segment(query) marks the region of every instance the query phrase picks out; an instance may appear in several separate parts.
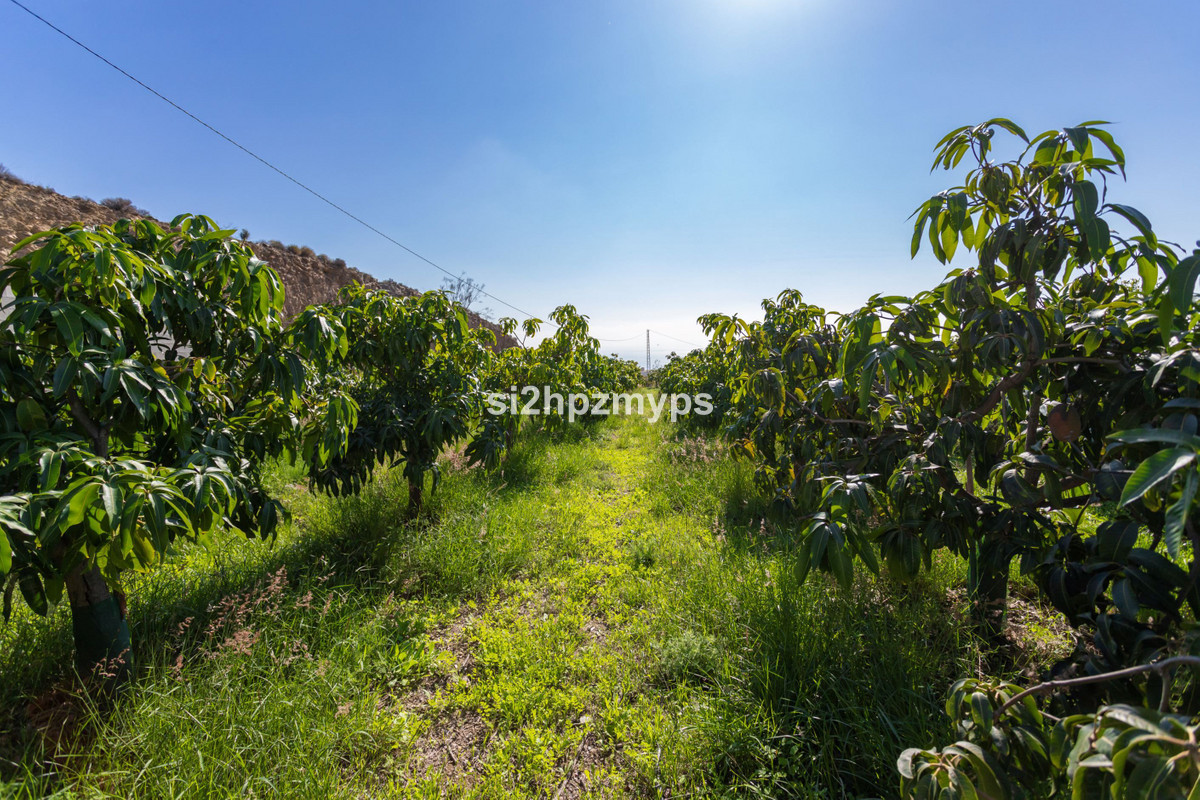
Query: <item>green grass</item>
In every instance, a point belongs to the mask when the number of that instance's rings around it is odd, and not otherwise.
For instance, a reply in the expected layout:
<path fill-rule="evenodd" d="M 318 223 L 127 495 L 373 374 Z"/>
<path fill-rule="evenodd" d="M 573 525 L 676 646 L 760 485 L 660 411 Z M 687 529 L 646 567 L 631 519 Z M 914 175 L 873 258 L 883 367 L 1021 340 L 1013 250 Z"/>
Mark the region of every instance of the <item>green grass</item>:
<path fill-rule="evenodd" d="M 789 539 L 766 520 L 746 466 L 729 460 L 711 441 L 674 438 L 674 428 L 636 417 L 525 438 L 500 474 L 450 469 L 421 522 L 403 523 L 406 487 L 398 475 L 382 475 L 357 499 L 311 496 L 283 464 L 272 477 L 295 517 L 274 545 L 230 539 L 209 550 L 190 549 L 131 587 L 130 615 L 136 644 L 137 678 L 120 698 L 102 703 L 79 697 L 67 671 L 69 643 L 64 615 L 41 621 L 22 613 L 0 631 L 0 771 L 12 796 L 111 797 L 870 797 L 896 794 L 895 758 L 904 746 L 938 744 L 953 736 L 940 704 L 950 682 L 977 669 L 981 656 L 947 591 L 963 580 L 959 566 L 947 559 L 918 585 L 904 587 L 862 574 L 846 592 L 818 575 L 796 584 Z M 67 736 L 47 735 L 65 718 Z"/>

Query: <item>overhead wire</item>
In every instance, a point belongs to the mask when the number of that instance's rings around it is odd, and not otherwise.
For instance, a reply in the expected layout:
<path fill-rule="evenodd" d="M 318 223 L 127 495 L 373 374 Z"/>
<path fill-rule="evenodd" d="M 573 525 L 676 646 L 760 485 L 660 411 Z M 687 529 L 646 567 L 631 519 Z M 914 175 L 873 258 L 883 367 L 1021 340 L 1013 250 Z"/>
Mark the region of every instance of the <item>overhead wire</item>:
<path fill-rule="evenodd" d="M 13 4 L 143 88 L 207 129 L 334 209 L 413 256 L 456 280 L 460 277 L 402 243 L 299 180 L 189 111 L 88 46 L 17 0 L 8 0 Z M 536 316 L 476 286 L 478 293 L 530 318 Z"/>
<path fill-rule="evenodd" d="M 652 330 L 650 330 L 650 333 L 670 339 L 697 348 L 702 348 L 707 345 L 698 344 L 684 340 L 678 338 L 667 334 Z"/>
<path fill-rule="evenodd" d="M 597 338 L 597 341 L 604 342 L 624 342 L 642 338 L 642 334 L 638 334 L 633 336 L 625 338 L 619 339 L 607 339 Z"/>
<path fill-rule="evenodd" d="M 455 280 L 460 280 L 465 273 L 457 275 L 401 242 L 298 179 L 183 107 L 36 12 L 18 0 L 8 0 L 13 4 L 54 31 L 222 139 L 345 216 L 416 258 Z M 481 288 L 475 284 L 478 293 L 504 306 L 531 318 L 535 315 Z M 693 347 L 705 346 L 656 331 L 649 332 Z M 602 342 L 613 343 L 631 341 L 641 338 L 640 334 L 621 339 L 597 339 Z M 558 327 L 550 319 L 546 323 Z"/>

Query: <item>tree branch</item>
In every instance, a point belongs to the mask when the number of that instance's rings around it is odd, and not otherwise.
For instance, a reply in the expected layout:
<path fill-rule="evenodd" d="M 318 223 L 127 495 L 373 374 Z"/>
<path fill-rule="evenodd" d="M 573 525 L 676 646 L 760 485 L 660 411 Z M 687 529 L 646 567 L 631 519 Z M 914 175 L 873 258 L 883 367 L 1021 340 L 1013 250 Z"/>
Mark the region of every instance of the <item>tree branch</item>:
<path fill-rule="evenodd" d="M 970 423 L 979 420 L 991 411 L 999 404 L 1006 392 L 1019 385 L 1032 374 L 1037 362 L 1031 360 L 1026 362 L 1020 371 L 1001 380 L 993 389 L 983 404 L 977 408 L 960 416 L 957 420 L 962 423 Z"/>
<path fill-rule="evenodd" d="M 1165 678 L 1170 669 L 1181 664 L 1200 667 L 1200 656 L 1175 656 L 1158 662 L 1140 665 L 1102 674 L 1070 679 L 1048 681 L 1029 688 L 1013 696 L 998 709 L 997 716 L 1028 696 L 1036 694 L 1048 694 L 1056 690 L 1067 687 L 1111 681 L 1153 671 L 1159 672 Z"/>
<path fill-rule="evenodd" d="M 1122 373 L 1127 373 L 1131 371 L 1129 366 L 1122 359 L 1108 358 L 1066 356 L 1064 357 L 1055 357 L 1037 360 L 1037 365 L 1059 363 L 1079 363 L 1115 366 L 1119 367 Z"/>
<path fill-rule="evenodd" d="M 102 458 L 108 458 L 108 426 L 100 426 L 90 418 L 84 405 L 74 388 L 70 388 L 67 394 L 68 405 L 72 415 L 82 428 L 87 436 L 92 439 L 98 455 Z"/>
<path fill-rule="evenodd" d="M 1016 387 L 1029 377 L 1036 367 L 1048 364 L 1061 363 L 1086 363 L 1116 366 L 1124 373 L 1128 373 L 1131 369 L 1120 359 L 1066 356 L 1027 360 L 1019 372 L 1002 379 L 993 389 L 983 404 L 977 408 L 958 417 L 960 423 L 970 423 L 979 420 L 998 405 L 1006 392 Z"/>

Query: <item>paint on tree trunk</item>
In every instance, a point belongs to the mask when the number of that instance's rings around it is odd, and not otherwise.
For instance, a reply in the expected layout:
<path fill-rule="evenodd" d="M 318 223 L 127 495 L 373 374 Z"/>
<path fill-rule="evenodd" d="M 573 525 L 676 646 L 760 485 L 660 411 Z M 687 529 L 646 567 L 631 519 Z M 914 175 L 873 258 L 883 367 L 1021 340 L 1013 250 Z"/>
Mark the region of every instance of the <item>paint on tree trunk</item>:
<path fill-rule="evenodd" d="M 89 676 L 96 672 L 105 682 L 122 683 L 127 678 L 131 661 L 131 638 L 122 598 L 111 593 L 96 565 L 74 571 L 65 582 L 71 607 L 77 669 L 81 675 Z"/>

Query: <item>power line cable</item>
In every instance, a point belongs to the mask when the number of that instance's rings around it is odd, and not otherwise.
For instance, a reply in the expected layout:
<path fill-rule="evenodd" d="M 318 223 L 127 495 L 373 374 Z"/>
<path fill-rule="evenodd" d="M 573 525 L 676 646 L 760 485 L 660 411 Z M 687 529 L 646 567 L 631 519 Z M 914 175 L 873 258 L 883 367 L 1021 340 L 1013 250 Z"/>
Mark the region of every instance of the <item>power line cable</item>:
<path fill-rule="evenodd" d="M 631 341 L 635 339 L 640 339 L 642 335 L 640 334 L 634 336 L 626 338 L 620 339 L 605 339 L 597 338 L 597 341 L 604 342 L 622 342 Z"/>
<path fill-rule="evenodd" d="M 698 348 L 702 348 L 707 345 L 698 344 L 684 340 L 651 329 L 650 333 L 660 336 L 662 336 L 687 345 Z"/>
<path fill-rule="evenodd" d="M 52 23 L 17 0 L 10 0 L 10 2 L 61 35 L 207 129 L 272 170 L 351 219 L 417 258 L 456 280 L 460 277 L 398 241 L 289 174 L 198 117 Z M 536 316 L 480 288 L 479 293 L 528 317 Z"/>

